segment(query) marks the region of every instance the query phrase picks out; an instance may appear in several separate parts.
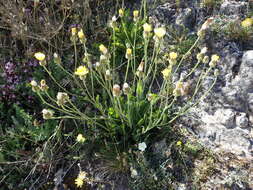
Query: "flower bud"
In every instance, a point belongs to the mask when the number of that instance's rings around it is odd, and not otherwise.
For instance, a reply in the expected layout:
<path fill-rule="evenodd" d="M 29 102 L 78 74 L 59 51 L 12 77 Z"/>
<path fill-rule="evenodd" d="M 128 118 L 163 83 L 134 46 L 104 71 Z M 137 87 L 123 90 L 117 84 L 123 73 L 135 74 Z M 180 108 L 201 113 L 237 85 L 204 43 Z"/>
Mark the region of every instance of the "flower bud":
<path fill-rule="evenodd" d="M 158 27 L 160 28 L 155 28 L 154 31 L 155 35 L 158 39 L 162 39 L 165 35 L 166 33 L 166 29 L 163 27 Z"/>
<path fill-rule="evenodd" d="M 82 29 L 78 32 L 78 35 L 79 39 L 84 39 L 85 37 L 85 36 Z"/>
<path fill-rule="evenodd" d="M 67 102 L 69 101 L 69 97 L 67 93 L 59 92 L 58 91 L 57 98 L 57 102 L 58 106 L 62 106 L 63 105 Z"/>
<path fill-rule="evenodd" d="M 39 88 L 37 82 L 34 80 L 33 79 L 30 83 L 30 84 L 32 87 L 32 91 L 37 92 L 35 91 L 39 90 Z"/>
<path fill-rule="evenodd" d="M 112 76 L 110 70 L 106 70 L 105 75 L 105 79 L 107 80 L 111 80 L 112 78 Z"/>
<path fill-rule="evenodd" d="M 203 58 L 204 58 L 204 54 L 200 53 L 198 53 L 196 57 L 198 61 L 198 62 L 202 62 Z"/>
<path fill-rule="evenodd" d="M 218 62 L 220 58 L 218 55 L 215 54 L 211 56 L 211 61 Z"/>
<path fill-rule="evenodd" d="M 144 62 L 142 61 L 138 67 L 137 70 L 136 74 L 138 77 L 142 77 L 144 74 Z"/>
<path fill-rule="evenodd" d="M 148 33 L 152 31 L 152 25 L 151 24 L 145 23 L 143 26 L 144 32 L 147 32 Z"/>
<path fill-rule="evenodd" d="M 121 94 L 120 86 L 117 84 L 116 83 L 113 87 L 113 96 L 116 97 L 120 96 Z"/>
<path fill-rule="evenodd" d="M 80 143 L 84 143 L 86 139 L 85 140 L 85 136 L 84 138 L 82 134 L 78 134 L 77 139 L 76 137 L 76 141 Z"/>
<path fill-rule="evenodd" d="M 210 59 L 209 60 L 209 56 L 204 56 L 203 60 L 202 60 L 204 64 L 205 64 L 209 63 Z"/>
<path fill-rule="evenodd" d="M 169 59 L 173 60 L 177 59 L 178 55 L 177 53 L 173 52 L 172 51 L 169 55 Z"/>
<path fill-rule="evenodd" d="M 171 70 L 172 72 L 171 68 L 167 67 L 169 68 L 167 68 L 162 71 L 163 77 L 164 79 L 168 79 L 171 75 Z"/>
<path fill-rule="evenodd" d="M 55 53 L 53 54 L 54 60 L 54 62 L 57 64 L 61 64 L 61 58 L 57 55 L 59 54 Z"/>
<path fill-rule="evenodd" d="M 45 80 L 44 79 L 40 81 L 40 88 L 43 92 L 44 91 L 48 90 L 49 87 L 47 85 Z"/>
<path fill-rule="evenodd" d="M 47 109 L 43 109 L 42 111 L 43 117 L 43 119 L 51 119 L 53 116 L 54 112 L 51 110 Z"/>
<path fill-rule="evenodd" d="M 219 74 L 219 70 L 217 69 L 215 69 L 214 73 L 215 74 L 213 75 L 217 77 Z"/>
<path fill-rule="evenodd" d="M 134 21 L 136 22 L 138 19 L 139 15 L 139 11 L 138 10 L 134 10 L 133 13 Z"/>
<path fill-rule="evenodd" d="M 124 15 L 124 10 L 123 9 L 119 9 L 119 11 L 118 12 L 120 17 L 123 17 Z"/>
<path fill-rule="evenodd" d="M 77 33 L 77 29 L 78 28 L 75 27 L 71 28 L 71 32 L 72 36 L 75 36 Z"/>
<path fill-rule="evenodd" d="M 128 84 L 129 83 L 124 83 L 123 86 L 123 91 L 125 95 L 129 94 L 130 90 L 131 90 Z"/>
<path fill-rule="evenodd" d="M 132 55 L 132 49 L 128 48 L 127 48 L 126 53 L 125 55 L 126 59 L 131 59 Z"/>
<path fill-rule="evenodd" d="M 115 29 L 113 28 L 117 27 L 117 23 L 116 20 L 117 22 L 117 17 L 115 16 L 113 16 L 112 19 L 109 24 L 111 28 Z"/>
<path fill-rule="evenodd" d="M 104 54 L 105 56 L 108 52 L 108 50 L 102 43 L 99 47 L 100 52 Z"/>
<path fill-rule="evenodd" d="M 202 48 L 200 53 L 202 54 L 206 54 L 208 49 L 206 48 L 208 47 L 203 47 L 205 48 Z"/>

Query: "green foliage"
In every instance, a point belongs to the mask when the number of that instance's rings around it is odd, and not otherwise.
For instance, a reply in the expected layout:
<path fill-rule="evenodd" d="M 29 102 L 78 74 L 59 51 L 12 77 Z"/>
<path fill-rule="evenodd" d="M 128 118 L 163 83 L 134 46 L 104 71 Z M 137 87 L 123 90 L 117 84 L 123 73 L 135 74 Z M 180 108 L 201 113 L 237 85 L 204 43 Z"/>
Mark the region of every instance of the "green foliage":
<path fill-rule="evenodd" d="M 222 1 L 223 0 L 202 0 L 201 3 L 203 7 L 210 8 L 214 8 L 220 5 Z"/>
<path fill-rule="evenodd" d="M 30 183 L 21 183 L 25 175 L 28 175 L 27 170 L 31 170 L 30 166 L 26 166 L 20 168 L 14 165 L 19 162 L 24 164 L 29 162 L 30 156 L 35 158 L 42 143 L 48 140 L 54 131 L 57 123 L 56 121 L 48 121 L 44 123 L 39 123 L 34 117 L 27 113 L 21 108 L 17 105 L 13 105 L 13 112 L 11 117 L 12 119 L 13 126 L 5 129 L 3 127 L 0 133 L 0 142 L 1 140 L 0 149 L 1 150 L 0 157 L 0 163 L 7 166 L 2 168 L 3 172 L 0 176 L 0 180 L 5 179 L 3 185 L 6 184 L 6 187 L 9 187 L 9 189 L 13 189 L 16 184 L 21 188 L 26 186 Z"/>
<path fill-rule="evenodd" d="M 237 41 L 241 43 L 246 43 L 250 42 L 253 38 L 253 34 L 252 29 L 253 26 L 249 27 L 243 27 L 242 24 L 242 20 L 229 20 L 229 18 L 228 18 L 224 16 L 224 17 L 217 18 L 215 22 L 212 26 L 212 30 L 215 36 L 216 35 L 222 35 L 231 40 L 233 40 Z"/>

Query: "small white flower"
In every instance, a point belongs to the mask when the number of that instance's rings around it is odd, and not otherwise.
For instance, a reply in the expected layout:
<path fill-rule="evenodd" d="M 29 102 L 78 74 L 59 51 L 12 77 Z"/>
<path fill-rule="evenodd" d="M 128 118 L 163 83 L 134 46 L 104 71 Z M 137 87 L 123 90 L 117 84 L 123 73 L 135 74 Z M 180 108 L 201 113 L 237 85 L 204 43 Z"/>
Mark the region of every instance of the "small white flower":
<path fill-rule="evenodd" d="M 144 152 L 147 147 L 146 143 L 144 142 L 138 144 L 138 149 L 143 152 L 143 150 Z"/>
<path fill-rule="evenodd" d="M 130 169 L 131 173 L 131 177 L 134 178 L 138 175 L 138 174 L 137 170 L 132 167 Z"/>

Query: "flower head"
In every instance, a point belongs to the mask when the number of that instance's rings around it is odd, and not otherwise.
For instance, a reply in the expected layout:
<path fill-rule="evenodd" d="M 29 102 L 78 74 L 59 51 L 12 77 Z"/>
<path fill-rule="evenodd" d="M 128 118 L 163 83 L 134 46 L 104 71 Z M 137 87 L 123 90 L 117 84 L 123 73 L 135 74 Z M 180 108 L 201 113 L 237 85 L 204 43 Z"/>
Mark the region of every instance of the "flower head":
<path fill-rule="evenodd" d="M 155 36 L 159 39 L 163 38 L 166 33 L 166 29 L 163 27 L 158 27 L 160 28 L 155 28 L 154 30 Z"/>
<path fill-rule="evenodd" d="M 202 48 L 200 53 L 202 54 L 206 54 L 208 49 L 206 48 L 208 47 L 203 47 L 205 48 Z"/>
<path fill-rule="evenodd" d="M 253 19 L 251 18 L 247 18 L 241 22 L 241 26 L 245 28 L 248 27 L 252 26 L 253 24 Z"/>
<path fill-rule="evenodd" d="M 142 61 L 139 65 L 137 69 L 136 75 L 139 77 L 142 77 L 144 74 L 144 62 Z"/>
<path fill-rule="evenodd" d="M 54 112 L 51 110 L 47 109 L 43 109 L 42 111 L 43 117 L 43 119 L 51 119 L 53 116 Z"/>
<path fill-rule="evenodd" d="M 167 68 L 162 71 L 163 77 L 164 79 L 168 79 L 171 74 L 171 68 Z"/>
<path fill-rule="evenodd" d="M 134 10 L 133 13 L 134 21 L 137 21 L 139 16 L 139 11 L 138 10 Z"/>
<path fill-rule="evenodd" d="M 220 58 L 218 55 L 215 54 L 211 56 L 211 61 L 218 62 Z"/>
<path fill-rule="evenodd" d="M 126 96 L 130 91 L 130 87 L 129 87 L 128 83 L 124 83 L 123 86 L 123 91 Z"/>
<path fill-rule="evenodd" d="M 65 103 L 69 101 L 69 97 L 67 93 L 62 92 L 58 92 L 57 95 L 57 104 L 60 106 L 64 105 Z"/>
<path fill-rule="evenodd" d="M 81 39 L 83 39 L 85 36 L 82 29 L 78 32 L 78 37 Z"/>
<path fill-rule="evenodd" d="M 78 177 L 75 179 L 75 183 L 77 187 L 82 187 L 84 182 L 83 179 L 82 179 Z"/>
<path fill-rule="evenodd" d="M 106 70 L 105 75 L 105 79 L 107 80 L 111 80 L 112 78 L 112 76 L 110 70 Z"/>
<path fill-rule="evenodd" d="M 152 31 L 152 25 L 151 24 L 145 23 L 143 26 L 144 32 L 147 32 L 148 33 Z"/>
<path fill-rule="evenodd" d="M 207 64 L 208 63 L 210 59 L 209 60 L 209 56 L 204 56 L 203 60 L 202 60 L 204 64 Z"/>
<path fill-rule="evenodd" d="M 127 58 L 125 59 L 131 59 L 132 55 L 132 49 L 128 48 L 127 48 L 125 57 Z"/>
<path fill-rule="evenodd" d="M 48 90 L 49 87 L 47 85 L 45 80 L 44 79 L 40 81 L 40 88 L 43 92 L 44 91 Z"/>
<path fill-rule="evenodd" d="M 182 141 L 177 141 L 176 145 L 179 146 L 183 145 L 182 144 Z"/>
<path fill-rule="evenodd" d="M 147 147 L 146 143 L 144 142 L 138 144 L 138 149 L 143 152 L 143 150 L 144 152 Z"/>
<path fill-rule="evenodd" d="M 84 78 L 89 72 L 89 71 L 86 66 L 79 66 L 75 72 L 75 75 L 77 75 L 81 78 Z"/>
<path fill-rule="evenodd" d="M 86 138 L 85 140 L 85 136 L 84 138 L 82 134 L 78 134 L 77 138 L 76 139 L 77 142 L 81 143 L 85 142 Z"/>
<path fill-rule="evenodd" d="M 108 49 L 102 44 L 100 46 L 99 44 L 99 49 L 101 52 L 102 53 L 105 55 L 108 53 Z"/>
<path fill-rule="evenodd" d="M 120 96 L 121 92 L 120 87 L 118 84 L 115 84 L 113 87 L 113 96 L 115 97 Z"/>
<path fill-rule="evenodd" d="M 45 60 L 45 54 L 42 53 L 42 52 L 38 52 L 34 54 L 34 56 L 37 60 L 41 62 Z"/>
<path fill-rule="evenodd" d="M 55 53 L 53 54 L 54 60 L 54 62 L 57 64 L 61 64 L 61 58 L 57 55 L 59 54 Z"/>
<path fill-rule="evenodd" d="M 83 171 L 80 171 L 78 175 L 78 179 L 79 178 L 84 180 L 87 176 L 87 173 Z"/>
<path fill-rule="evenodd" d="M 169 54 L 169 58 L 172 60 L 173 60 L 177 59 L 178 55 L 176 52 L 172 52 Z"/>
<path fill-rule="evenodd" d="M 118 12 L 120 17 L 123 17 L 124 15 L 124 10 L 123 9 L 119 9 L 119 11 Z"/>
<path fill-rule="evenodd" d="M 32 87 L 32 91 L 37 92 L 35 91 L 39 90 L 39 88 L 37 82 L 34 80 L 33 79 L 30 83 L 30 84 Z"/>
<path fill-rule="evenodd" d="M 73 35 L 74 37 L 77 33 L 77 28 L 76 27 L 72 27 L 71 30 L 72 37 Z"/>
<path fill-rule="evenodd" d="M 37 87 L 38 84 L 37 83 L 35 80 L 32 80 L 30 83 L 32 87 Z"/>

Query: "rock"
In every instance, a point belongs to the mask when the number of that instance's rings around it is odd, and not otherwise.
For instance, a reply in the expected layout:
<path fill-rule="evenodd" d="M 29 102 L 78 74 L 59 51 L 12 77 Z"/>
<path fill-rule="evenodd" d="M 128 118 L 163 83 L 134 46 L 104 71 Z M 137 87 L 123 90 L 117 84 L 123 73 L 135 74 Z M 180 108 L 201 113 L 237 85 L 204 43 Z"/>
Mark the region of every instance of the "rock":
<path fill-rule="evenodd" d="M 180 8 L 177 13 L 175 23 L 178 25 L 183 25 L 184 27 L 191 28 L 194 26 L 195 20 L 195 10 L 192 8 Z"/>
<path fill-rule="evenodd" d="M 249 118 L 248 120 L 247 114 L 242 112 L 243 113 L 239 113 L 236 117 L 236 126 L 240 127 L 241 128 L 247 128 L 249 123 Z"/>
<path fill-rule="evenodd" d="M 247 3 L 245 2 L 229 0 L 225 0 L 222 4 L 220 8 L 220 14 L 229 15 L 234 15 L 238 16 L 241 15 L 246 15 L 247 7 Z"/>
<path fill-rule="evenodd" d="M 223 52 L 219 55 L 223 58 L 218 65 L 220 72 L 219 79 L 211 93 L 203 100 L 197 108 L 193 108 L 191 112 L 193 114 L 192 118 L 196 118 L 190 123 L 194 128 L 195 133 L 205 146 L 209 147 L 216 151 L 223 151 L 233 153 L 238 156 L 251 160 L 253 159 L 252 154 L 252 136 L 249 134 L 252 128 L 253 114 L 253 86 L 252 88 L 253 80 L 253 50 L 244 52 L 242 57 L 240 60 L 240 54 L 238 48 L 234 48 L 231 44 L 223 48 Z M 197 120 L 197 122 L 193 121 Z"/>
<path fill-rule="evenodd" d="M 192 29 L 194 26 L 196 19 L 196 12 L 194 8 L 193 7 L 181 8 L 178 9 L 175 4 L 170 3 L 166 3 L 166 4 L 161 5 L 156 8 L 151 15 L 152 15 L 152 19 L 151 19 L 155 25 L 160 25 L 156 23 L 158 23 L 168 25 L 177 25 L 186 27 Z"/>

